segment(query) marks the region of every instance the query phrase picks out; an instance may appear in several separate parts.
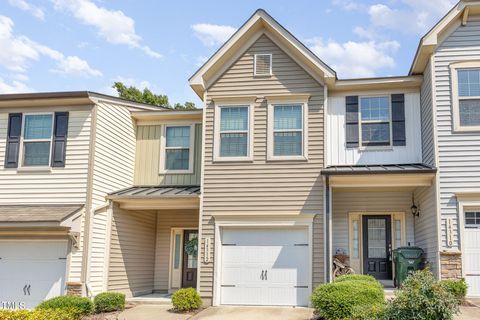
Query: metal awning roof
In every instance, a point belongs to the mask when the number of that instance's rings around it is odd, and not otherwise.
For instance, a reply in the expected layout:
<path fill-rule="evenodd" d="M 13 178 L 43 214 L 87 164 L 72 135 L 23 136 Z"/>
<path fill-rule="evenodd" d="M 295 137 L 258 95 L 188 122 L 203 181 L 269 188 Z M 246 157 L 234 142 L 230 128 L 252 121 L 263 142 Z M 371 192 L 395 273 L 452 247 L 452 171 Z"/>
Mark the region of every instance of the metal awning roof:
<path fill-rule="evenodd" d="M 74 205 L 4 205 L 0 206 L 0 223 L 32 223 L 41 222 L 60 223 L 83 208 L 83 205 Z"/>
<path fill-rule="evenodd" d="M 322 175 L 354 175 L 377 174 L 401 174 L 430 173 L 434 173 L 438 170 L 436 168 L 429 165 L 420 163 L 421 164 L 399 164 L 377 165 L 364 165 L 344 166 L 346 165 L 338 166 L 329 166 L 321 171 Z"/>
<path fill-rule="evenodd" d="M 128 188 L 124 189 L 111 193 L 106 197 L 109 199 L 145 199 L 168 198 L 195 197 L 197 197 L 200 195 L 200 186 L 137 186 L 133 186 Z"/>

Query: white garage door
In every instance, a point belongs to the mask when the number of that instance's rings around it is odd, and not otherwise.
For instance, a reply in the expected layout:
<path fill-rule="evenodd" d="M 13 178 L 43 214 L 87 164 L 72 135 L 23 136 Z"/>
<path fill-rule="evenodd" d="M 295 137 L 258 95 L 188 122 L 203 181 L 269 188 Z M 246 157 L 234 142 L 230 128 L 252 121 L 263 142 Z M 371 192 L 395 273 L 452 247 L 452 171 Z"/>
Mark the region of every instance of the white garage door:
<path fill-rule="evenodd" d="M 464 246 L 463 250 L 464 258 L 464 273 L 466 281 L 468 285 L 468 296 L 480 296 L 480 212 L 466 212 L 465 215 Z"/>
<path fill-rule="evenodd" d="M 67 248 L 67 241 L 10 241 L 0 240 L 0 308 L 20 308 L 22 305 L 27 308 L 32 308 L 42 301 L 63 294 L 65 283 Z"/>
<path fill-rule="evenodd" d="M 311 282 L 309 274 L 309 245 L 308 232 L 307 228 L 273 229 L 223 229 L 222 235 L 221 262 L 221 278 L 220 299 L 222 304 L 249 305 L 269 305 L 302 306 L 308 305 Z"/>

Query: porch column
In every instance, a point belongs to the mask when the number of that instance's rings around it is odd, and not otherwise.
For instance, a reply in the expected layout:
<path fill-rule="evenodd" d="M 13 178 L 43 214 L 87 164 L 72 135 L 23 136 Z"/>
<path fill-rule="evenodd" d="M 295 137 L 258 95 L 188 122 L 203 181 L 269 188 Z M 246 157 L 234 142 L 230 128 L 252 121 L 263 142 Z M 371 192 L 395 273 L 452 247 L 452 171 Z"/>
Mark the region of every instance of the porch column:
<path fill-rule="evenodd" d="M 325 274 L 326 282 L 331 282 L 331 192 L 329 179 L 329 175 L 326 175 L 325 178 L 326 179 L 325 184 L 325 189 L 326 187 L 325 194 Z"/>

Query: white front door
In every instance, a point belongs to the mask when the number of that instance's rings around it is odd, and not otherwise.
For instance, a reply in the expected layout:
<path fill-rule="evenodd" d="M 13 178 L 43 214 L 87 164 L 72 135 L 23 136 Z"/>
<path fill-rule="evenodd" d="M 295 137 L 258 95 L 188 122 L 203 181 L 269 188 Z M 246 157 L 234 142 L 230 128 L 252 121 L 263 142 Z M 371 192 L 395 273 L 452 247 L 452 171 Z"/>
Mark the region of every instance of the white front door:
<path fill-rule="evenodd" d="M 221 236 L 221 269 L 220 298 L 221 304 L 248 305 L 269 305 L 302 306 L 308 305 L 308 298 L 311 292 L 311 278 L 309 274 L 310 258 L 310 244 L 307 228 L 294 228 L 223 228 Z"/>
<path fill-rule="evenodd" d="M 480 212 L 466 212 L 464 235 L 463 253 L 464 264 L 463 262 L 464 270 L 464 274 L 468 287 L 468 296 L 480 296 Z"/>
<path fill-rule="evenodd" d="M 42 301 L 63 294 L 65 285 L 66 262 L 67 252 L 67 241 L 48 241 L 40 240 L 36 241 L 0 240 L 0 309 L 5 308 L 32 308 Z"/>

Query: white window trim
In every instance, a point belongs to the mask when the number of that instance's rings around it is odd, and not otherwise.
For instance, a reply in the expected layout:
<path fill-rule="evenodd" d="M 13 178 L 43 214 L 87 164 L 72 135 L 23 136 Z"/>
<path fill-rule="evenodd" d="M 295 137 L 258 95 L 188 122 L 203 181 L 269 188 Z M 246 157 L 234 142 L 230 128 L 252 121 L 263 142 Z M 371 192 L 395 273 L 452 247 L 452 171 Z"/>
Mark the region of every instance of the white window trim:
<path fill-rule="evenodd" d="M 459 101 L 460 99 L 458 89 L 458 69 L 476 69 L 480 68 L 480 61 L 465 61 L 461 62 L 457 62 L 450 64 L 451 83 L 452 101 L 453 127 L 453 131 L 458 132 L 465 132 L 480 131 L 480 126 L 460 126 L 460 120 Z M 471 97 L 461 97 L 461 100 L 480 99 L 480 96 L 473 96 Z"/>
<path fill-rule="evenodd" d="M 22 116 L 22 122 L 20 138 L 19 153 L 19 160 L 18 171 L 28 171 L 47 170 L 51 170 L 51 159 L 52 155 L 53 139 L 55 121 L 54 112 L 38 112 L 36 113 L 24 113 Z M 26 120 L 26 116 L 31 115 L 52 115 L 52 123 L 50 139 L 24 139 L 24 133 Z M 40 166 L 24 166 L 24 142 L 50 142 L 49 154 L 48 165 Z"/>
<path fill-rule="evenodd" d="M 234 162 L 249 161 L 253 161 L 253 139 L 254 117 L 254 105 L 252 102 L 248 103 L 243 102 L 243 103 L 239 101 L 238 103 L 232 102 L 217 104 L 215 104 L 214 125 L 214 151 L 213 162 Z M 247 156 L 231 157 L 224 157 L 220 156 L 220 147 L 221 141 L 220 137 L 221 111 L 222 108 L 228 108 L 230 107 L 247 107 L 248 109 L 247 139 Z M 230 133 L 235 133 L 235 131 L 231 131 Z"/>
<path fill-rule="evenodd" d="M 392 149 L 393 145 L 393 135 L 392 114 L 392 110 L 391 95 L 384 94 L 382 95 L 377 95 L 359 96 L 358 107 L 358 126 L 359 150 L 385 150 Z M 382 97 L 387 97 L 389 105 L 389 121 L 388 119 L 390 133 L 389 134 L 390 140 L 388 145 L 375 145 L 367 146 L 369 145 L 364 146 L 362 139 L 362 124 L 364 123 L 368 124 L 369 123 L 384 123 L 388 121 L 376 120 L 370 120 L 362 121 L 361 100 L 363 98 L 380 98 Z"/>
<path fill-rule="evenodd" d="M 258 77 L 265 76 L 267 77 L 272 75 L 272 74 L 273 57 L 271 53 L 257 53 L 259 54 L 254 54 L 254 76 L 260 76 Z M 257 62 L 257 56 L 270 56 L 270 63 L 269 74 L 257 74 L 256 66 Z"/>
<path fill-rule="evenodd" d="M 160 174 L 193 174 L 194 159 L 195 131 L 195 124 L 166 124 L 162 126 L 161 144 L 160 149 Z M 174 147 L 166 148 L 166 132 L 168 127 L 190 127 L 190 134 L 189 157 L 189 168 L 186 170 L 170 170 L 166 169 L 166 149 L 184 149 L 186 148 Z"/>
<path fill-rule="evenodd" d="M 268 101 L 267 132 L 267 161 L 285 161 L 304 160 L 308 160 L 308 101 L 307 103 L 308 98 L 301 100 L 289 100 L 287 99 L 271 100 Z M 302 108 L 302 130 L 279 130 L 282 131 L 302 131 L 302 155 L 282 156 L 274 156 L 274 108 L 276 106 L 282 106 L 284 105 L 300 105 Z"/>

